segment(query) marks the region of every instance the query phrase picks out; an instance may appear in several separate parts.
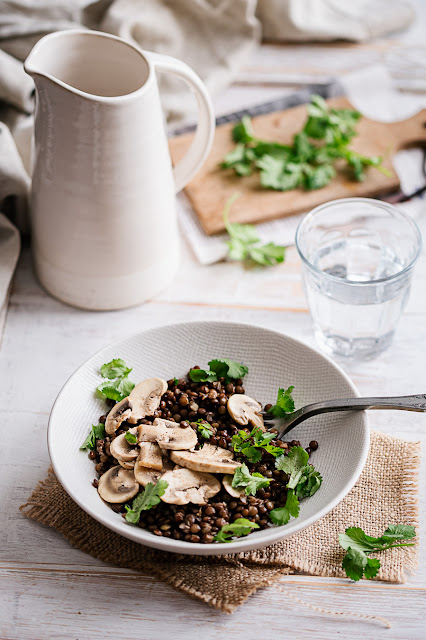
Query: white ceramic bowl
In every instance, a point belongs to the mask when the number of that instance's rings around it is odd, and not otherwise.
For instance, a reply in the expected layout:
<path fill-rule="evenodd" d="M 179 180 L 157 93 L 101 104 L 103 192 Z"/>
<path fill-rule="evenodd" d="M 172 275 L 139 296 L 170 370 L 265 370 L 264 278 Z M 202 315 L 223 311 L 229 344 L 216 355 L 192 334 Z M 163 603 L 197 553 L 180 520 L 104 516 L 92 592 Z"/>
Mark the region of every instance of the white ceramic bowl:
<path fill-rule="evenodd" d="M 230 543 L 200 544 L 163 538 L 125 522 L 121 515 L 114 512 L 103 502 L 91 483 L 96 475 L 93 462 L 79 448 L 90 428 L 106 410 L 104 402 L 95 397 L 95 388 L 100 383 L 99 369 L 102 364 L 120 356 L 132 368 L 131 379 L 136 382 L 154 375 L 165 379 L 184 376 L 193 365 L 206 366 L 209 360 L 216 357 L 229 357 L 248 366 L 249 372 L 244 381 L 246 392 L 264 404 L 275 401 L 278 388 L 293 385 L 296 408 L 313 401 L 359 395 L 354 385 L 341 369 L 328 358 L 310 347 L 283 334 L 248 325 L 216 322 L 193 322 L 162 327 L 125 338 L 101 350 L 84 363 L 69 379 L 58 395 L 49 420 L 48 443 L 51 460 L 58 479 L 69 494 L 87 513 L 107 527 L 125 537 L 142 544 L 167 551 L 187 554 L 212 555 L 244 551 L 267 545 L 294 534 L 320 519 L 346 496 L 360 475 L 368 454 L 369 434 L 365 412 L 334 413 L 316 417 L 304 422 L 291 432 L 291 438 L 300 440 L 303 447 L 315 438 L 319 443 L 319 448 L 311 457 L 311 461 L 323 476 L 323 485 L 314 496 L 301 502 L 300 516 L 284 526 L 258 531 Z"/>

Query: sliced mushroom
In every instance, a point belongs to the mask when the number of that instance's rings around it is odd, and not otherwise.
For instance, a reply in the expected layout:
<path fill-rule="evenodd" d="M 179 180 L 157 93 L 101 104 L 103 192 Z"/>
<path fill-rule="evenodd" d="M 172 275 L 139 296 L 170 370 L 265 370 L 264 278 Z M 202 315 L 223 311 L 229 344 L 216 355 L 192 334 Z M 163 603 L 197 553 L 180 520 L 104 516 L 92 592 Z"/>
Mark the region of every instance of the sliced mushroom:
<path fill-rule="evenodd" d="M 175 466 L 168 460 L 163 463 L 163 470 L 156 470 L 151 468 L 143 467 L 139 465 L 135 465 L 134 474 L 136 480 L 140 485 L 145 486 L 149 483 L 156 484 L 166 471 L 172 470 Z"/>
<path fill-rule="evenodd" d="M 123 503 L 134 497 L 139 492 L 139 485 L 135 478 L 133 471 L 127 470 L 119 466 L 113 466 L 99 478 L 98 491 L 100 495 L 106 502 L 116 504 Z"/>
<path fill-rule="evenodd" d="M 245 495 L 245 490 L 244 488 L 239 490 L 233 487 L 232 486 L 233 476 L 228 474 L 224 476 L 223 477 L 222 481 L 225 489 L 230 495 L 236 498 L 240 498 Z"/>
<path fill-rule="evenodd" d="M 129 422 L 134 424 L 146 416 L 152 416 L 155 411 L 159 406 L 161 400 L 161 396 L 165 393 L 168 387 L 167 382 L 159 378 L 151 378 L 143 381 L 135 386 L 129 395 L 129 400 L 132 405 L 132 410 L 131 415 L 128 419 Z"/>
<path fill-rule="evenodd" d="M 130 417 L 132 410 L 132 403 L 130 402 L 128 396 L 115 405 L 111 410 L 108 415 L 105 424 L 105 429 L 107 434 L 112 435 L 119 427 L 122 423 Z"/>
<path fill-rule="evenodd" d="M 225 473 L 234 474 L 237 467 L 243 466 L 240 463 L 233 460 L 233 453 L 223 448 L 209 444 L 205 444 L 201 449 L 193 451 L 172 451 L 170 454 L 170 459 L 183 467 L 196 471 L 200 471 L 214 473 Z"/>
<path fill-rule="evenodd" d="M 144 424 L 139 426 L 139 442 L 157 442 L 162 449 L 181 450 L 191 449 L 197 444 L 198 440 L 195 431 L 190 427 L 180 427 L 178 423 L 172 421 L 156 418 L 152 424 Z"/>
<path fill-rule="evenodd" d="M 136 460 L 129 461 L 125 461 L 120 458 L 116 458 L 116 459 L 120 466 L 121 466 L 126 469 L 134 469 L 135 467 Z"/>
<path fill-rule="evenodd" d="M 128 442 L 126 438 L 127 432 L 119 435 L 111 441 L 110 448 L 111 455 L 113 455 L 117 459 L 127 462 L 134 461 L 138 456 L 138 451 L 136 447 Z M 137 436 L 137 428 L 135 427 L 128 430 L 133 435 Z"/>
<path fill-rule="evenodd" d="M 140 451 L 137 460 L 137 466 L 145 467 L 150 469 L 163 470 L 163 462 L 162 451 L 160 447 L 157 443 L 153 442 L 140 442 Z"/>
<path fill-rule="evenodd" d="M 264 431 L 265 429 L 262 415 L 261 414 L 262 407 L 257 401 L 246 395 L 242 394 L 234 394 L 229 397 L 227 405 L 228 411 L 234 421 L 241 425 L 246 425 L 250 423 L 252 426 L 257 427 Z"/>
<path fill-rule="evenodd" d="M 190 503 L 197 504 L 205 504 L 209 499 L 220 491 L 221 484 L 216 477 L 208 473 L 197 472 L 182 468 L 178 468 L 167 472 L 162 476 L 162 480 L 166 481 L 168 485 L 164 493 L 161 497 L 161 500 L 167 503 L 181 505 Z"/>

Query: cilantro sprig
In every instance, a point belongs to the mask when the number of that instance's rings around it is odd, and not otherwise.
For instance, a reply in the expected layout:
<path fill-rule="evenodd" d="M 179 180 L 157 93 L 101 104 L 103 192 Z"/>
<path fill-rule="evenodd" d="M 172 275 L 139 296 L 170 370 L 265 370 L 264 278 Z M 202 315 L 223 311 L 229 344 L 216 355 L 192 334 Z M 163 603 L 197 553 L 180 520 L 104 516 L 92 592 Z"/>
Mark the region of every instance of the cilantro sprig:
<path fill-rule="evenodd" d="M 135 385 L 135 384 L 127 378 L 132 369 L 127 366 L 123 359 L 117 358 L 103 365 L 100 369 L 100 373 L 105 380 L 98 385 L 97 390 L 102 397 L 113 400 L 117 402 L 120 401 L 129 395 Z"/>
<path fill-rule="evenodd" d="M 231 223 L 229 220 L 229 212 L 232 205 L 235 200 L 240 194 L 237 193 L 230 197 L 225 204 L 223 214 L 224 223 L 230 239 L 227 241 L 228 251 L 228 256 L 231 260 L 238 261 L 250 261 L 258 264 L 262 266 L 272 266 L 284 262 L 285 256 L 285 246 L 275 244 L 271 242 L 262 245 L 255 226 L 248 224 Z"/>
<path fill-rule="evenodd" d="M 232 484 L 232 488 L 239 488 L 244 487 L 246 495 L 255 495 L 259 489 L 268 487 L 270 483 L 270 479 L 266 478 L 261 474 L 256 472 L 250 475 L 249 469 L 245 463 L 242 466 L 237 468 L 233 477 Z"/>
<path fill-rule="evenodd" d="M 215 541 L 223 543 L 227 542 L 232 541 L 232 537 L 240 537 L 244 535 L 247 535 L 252 532 L 252 530 L 260 528 L 258 524 L 249 520 L 245 518 L 238 518 L 232 523 L 227 524 L 222 527 L 218 533 L 214 538 L 214 542 Z"/>
<path fill-rule="evenodd" d="M 360 527 L 351 527 L 347 528 L 344 534 L 339 534 L 339 543 L 346 551 L 342 564 L 347 576 L 355 581 L 359 581 L 363 576 L 368 580 L 376 576 L 380 568 L 381 564 L 379 559 L 367 557 L 372 553 L 383 551 L 394 548 L 409 546 L 414 546 L 414 543 L 405 543 L 400 541 L 413 539 L 416 536 L 415 527 L 407 525 L 389 525 L 381 537 L 374 537 L 367 535 Z"/>
<path fill-rule="evenodd" d="M 279 525 L 283 525 L 288 523 L 291 517 L 298 517 L 300 508 L 299 499 L 312 496 L 320 487 L 322 482 L 322 478 L 319 472 L 312 465 L 308 464 L 309 456 L 307 452 L 302 447 L 299 446 L 290 448 L 288 455 L 283 455 L 275 459 L 275 465 L 278 470 L 282 471 L 288 475 L 286 486 L 288 490 L 285 506 L 271 510 L 270 514 L 270 518 L 273 523 Z"/>
<path fill-rule="evenodd" d="M 271 440 L 275 438 L 276 434 L 272 433 L 264 432 L 256 426 L 250 433 L 244 430 L 239 430 L 238 433 L 232 436 L 232 444 L 235 452 L 244 455 L 250 462 L 255 463 L 260 462 L 262 455 L 262 449 L 276 457 L 282 455 L 283 451 L 282 449 L 271 444 Z"/>
<path fill-rule="evenodd" d="M 97 425 L 92 425 L 91 430 L 89 434 L 84 442 L 80 448 L 82 451 L 89 450 L 94 451 L 96 447 L 96 440 L 105 438 L 105 428 L 104 424 L 100 423 Z"/>
<path fill-rule="evenodd" d="M 128 505 L 125 505 L 126 512 L 125 517 L 126 521 L 130 523 L 137 524 L 140 519 L 142 511 L 150 509 L 160 503 L 160 498 L 164 493 L 168 486 L 168 482 L 160 479 L 155 485 L 152 483 L 148 483 L 145 487 L 145 489 L 134 498 L 131 509 Z"/>
<path fill-rule="evenodd" d="M 280 387 L 278 391 L 276 404 L 272 406 L 272 408 L 268 411 L 275 417 L 283 417 L 288 414 L 293 412 L 295 409 L 295 405 L 294 401 L 292 397 L 292 392 L 295 386 L 291 386 L 286 389 Z"/>
<path fill-rule="evenodd" d="M 224 377 L 227 382 L 231 379 L 236 379 L 244 377 L 248 372 L 248 367 L 242 364 L 236 362 L 228 358 L 220 358 L 211 360 L 208 364 L 209 366 L 209 370 L 197 369 L 191 369 L 188 374 L 190 379 L 194 382 L 210 382 L 219 380 L 219 378 Z"/>
<path fill-rule="evenodd" d="M 192 423 L 196 425 L 197 430 L 201 437 L 207 440 L 214 434 L 213 430 L 210 424 L 202 419 L 198 419 L 195 423 Z"/>
<path fill-rule="evenodd" d="M 220 166 L 224 169 L 231 169 L 239 176 L 249 176 L 255 171 L 259 171 L 260 183 L 264 188 L 285 191 L 299 187 L 309 190 L 319 189 L 327 185 L 336 176 L 335 163 L 339 160 L 343 160 L 355 180 L 361 181 L 365 179 L 365 172 L 368 167 L 374 167 L 389 176 L 389 171 L 381 166 L 382 158 L 364 156 L 349 148 L 350 141 L 357 135 L 356 126 L 362 116 L 359 112 L 351 109 L 339 109 L 330 107 L 320 95 L 313 95 L 307 109 L 307 119 L 302 130 L 295 135 L 291 146 L 261 140 L 255 137 L 253 127 L 250 118 L 246 116 L 234 128 L 232 134 L 236 147 L 226 155 Z"/>

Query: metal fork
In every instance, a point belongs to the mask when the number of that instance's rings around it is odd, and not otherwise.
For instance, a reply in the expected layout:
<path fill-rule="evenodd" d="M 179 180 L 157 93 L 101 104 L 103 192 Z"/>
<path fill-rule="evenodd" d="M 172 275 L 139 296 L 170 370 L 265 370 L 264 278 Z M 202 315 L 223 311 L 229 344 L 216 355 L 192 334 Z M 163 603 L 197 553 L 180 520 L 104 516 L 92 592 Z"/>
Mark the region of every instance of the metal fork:
<path fill-rule="evenodd" d="M 426 412 L 426 394 L 421 395 L 416 395 L 396 397 L 378 397 L 356 398 L 347 398 L 324 401 L 307 405 L 282 418 L 275 418 L 270 414 L 263 412 L 265 428 L 269 429 L 274 428 L 278 429 L 277 439 L 281 439 L 295 427 L 302 422 L 316 415 L 324 413 L 342 411 L 357 411 L 375 409 L 383 409 L 404 410 L 422 412 Z"/>

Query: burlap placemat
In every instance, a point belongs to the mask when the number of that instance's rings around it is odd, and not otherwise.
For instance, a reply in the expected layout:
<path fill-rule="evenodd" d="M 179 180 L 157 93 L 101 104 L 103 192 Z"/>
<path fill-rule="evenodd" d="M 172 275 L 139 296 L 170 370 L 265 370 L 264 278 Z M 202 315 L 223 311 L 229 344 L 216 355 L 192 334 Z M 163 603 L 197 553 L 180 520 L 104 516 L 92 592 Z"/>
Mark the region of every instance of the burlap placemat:
<path fill-rule="evenodd" d="M 274 545 L 250 552 L 216 557 L 205 557 L 170 554 L 145 547 L 124 538 L 106 528 L 93 519 L 77 506 L 61 486 L 50 468 L 47 479 L 37 486 L 26 504 L 19 508 L 27 517 L 54 528 L 65 536 L 72 545 L 105 562 L 156 576 L 175 588 L 229 614 L 258 589 L 279 581 L 282 575 L 298 570 L 320 576 L 345 576 L 341 566 L 343 551 L 338 544 L 338 534 L 350 526 L 360 526 L 371 535 L 380 535 L 390 523 L 418 525 L 418 476 L 420 461 L 420 444 L 373 432 L 368 460 L 359 481 L 345 499 L 325 517 L 307 529 Z M 380 554 L 381 568 L 376 579 L 393 582 L 405 582 L 405 571 L 413 572 L 417 564 L 417 546 L 397 549 Z"/>

